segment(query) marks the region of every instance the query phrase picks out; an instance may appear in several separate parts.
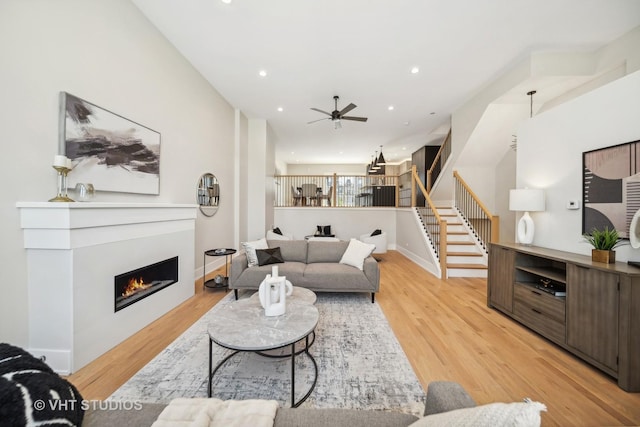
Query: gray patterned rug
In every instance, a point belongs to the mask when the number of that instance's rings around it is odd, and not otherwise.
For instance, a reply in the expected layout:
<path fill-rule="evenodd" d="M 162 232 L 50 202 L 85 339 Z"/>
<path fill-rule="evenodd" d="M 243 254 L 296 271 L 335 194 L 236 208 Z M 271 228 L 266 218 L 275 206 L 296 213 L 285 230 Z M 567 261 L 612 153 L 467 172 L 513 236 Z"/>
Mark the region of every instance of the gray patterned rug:
<path fill-rule="evenodd" d="M 316 305 L 321 316 L 316 329 L 316 339 L 310 350 L 318 365 L 318 377 L 315 389 L 301 407 L 323 408 L 387 409 L 420 415 L 424 408 L 424 391 L 378 304 L 371 304 L 369 294 L 318 294 Z M 166 403 L 177 397 L 207 397 L 208 341 L 207 328 L 209 311 L 200 319 L 114 393 L 109 399 Z M 274 399 L 279 401 L 281 406 L 290 406 L 290 361 L 267 358 L 251 353 L 243 353 L 232 357 L 214 377 L 213 397 L 224 399 Z M 304 395 L 312 382 L 313 367 L 307 356 L 296 356 L 296 399 Z M 230 352 L 214 345 L 213 352 L 214 365 Z M 217 304 L 227 304 L 233 297 L 231 292 Z"/>

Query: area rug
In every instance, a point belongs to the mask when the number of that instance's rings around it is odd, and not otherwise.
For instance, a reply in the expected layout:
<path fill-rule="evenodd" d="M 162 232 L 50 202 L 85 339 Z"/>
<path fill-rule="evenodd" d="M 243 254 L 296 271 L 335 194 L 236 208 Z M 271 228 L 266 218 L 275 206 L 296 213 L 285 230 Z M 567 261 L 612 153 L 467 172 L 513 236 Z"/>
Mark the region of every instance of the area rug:
<path fill-rule="evenodd" d="M 344 408 L 400 411 L 419 415 L 423 413 L 425 393 L 378 304 L 371 304 L 369 294 L 328 294 L 320 293 L 316 303 L 320 316 L 316 331 L 316 338 L 310 350 L 318 365 L 317 385 L 309 397 L 300 407 L 315 408 Z M 177 397 L 207 397 L 208 348 L 207 327 L 224 328 L 228 325 L 210 325 L 208 315 L 222 304 L 228 304 L 234 296 L 230 293 L 113 394 L 109 399 L 120 400 L 166 403 Z M 213 397 L 224 399 L 275 399 L 283 406 L 290 406 L 290 360 L 267 358 L 251 353 L 241 353 L 231 358 L 214 376 Z M 313 365 L 305 355 L 296 357 L 296 400 L 304 395 L 313 381 Z M 213 366 L 230 352 L 213 344 Z"/>

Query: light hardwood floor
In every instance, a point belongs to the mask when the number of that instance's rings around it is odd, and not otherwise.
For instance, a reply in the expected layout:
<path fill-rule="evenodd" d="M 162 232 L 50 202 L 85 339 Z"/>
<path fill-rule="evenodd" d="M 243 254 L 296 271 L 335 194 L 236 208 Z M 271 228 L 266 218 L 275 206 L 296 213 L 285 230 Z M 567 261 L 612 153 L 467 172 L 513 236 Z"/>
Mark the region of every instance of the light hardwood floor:
<path fill-rule="evenodd" d="M 545 426 L 607 426 L 640 425 L 640 393 L 627 393 L 618 388 L 614 380 L 515 322 L 486 306 L 486 279 L 458 279 L 438 280 L 395 250 L 381 256 L 381 289 L 376 297 L 425 390 L 429 382 L 436 380 L 456 381 L 463 385 L 478 403 L 518 401 L 526 397 L 545 403 L 549 410 L 541 416 Z M 105 399 L 226 294 L 222 291 L 202 291 L 201 282 L 197 282 L 195 296 L 98 359 L 69 377 L 86 399 Z"/>

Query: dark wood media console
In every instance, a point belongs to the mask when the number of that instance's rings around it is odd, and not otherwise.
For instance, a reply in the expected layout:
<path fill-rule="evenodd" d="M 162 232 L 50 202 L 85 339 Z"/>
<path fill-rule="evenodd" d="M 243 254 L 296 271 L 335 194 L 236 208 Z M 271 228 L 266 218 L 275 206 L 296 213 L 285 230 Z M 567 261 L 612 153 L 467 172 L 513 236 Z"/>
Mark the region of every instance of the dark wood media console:
<path fill-rule="evenodd" d="M 592 262 L 590 257 L 551 249 L 505 243 L 490 244 L 487 297 L 489 307 L 496 309 L 545 337 L 575 355 L 617 379 L 619 387 L 628 392 L 640 392 L 640 268 L 622 263 L 608 264 Z M 543 290 L 549 283 L 556 289 L 565 289 L 566 293 Z"/>

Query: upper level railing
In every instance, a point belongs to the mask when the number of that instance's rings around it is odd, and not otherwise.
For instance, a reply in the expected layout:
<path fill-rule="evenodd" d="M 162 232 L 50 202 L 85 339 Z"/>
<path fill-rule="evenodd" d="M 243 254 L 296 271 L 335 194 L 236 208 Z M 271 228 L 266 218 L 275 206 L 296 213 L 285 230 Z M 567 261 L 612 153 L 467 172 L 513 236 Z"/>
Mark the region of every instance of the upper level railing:
<path fill-rule="evenodd" d="M 485 206 L 458 173 L 454 170 L 454 199 L 455 207 L 467 224 L 472 230 L 480 242 L 486 253 L 490 242 L 499 242 L 499 217 L 491 214 Z"/>
<path fill-rule="evenodd" d="M 328 207 L 398 207 L 398 176 L 392 175 L 333 175 L 275 175 L 275 207 L 307 206 Z"/>

